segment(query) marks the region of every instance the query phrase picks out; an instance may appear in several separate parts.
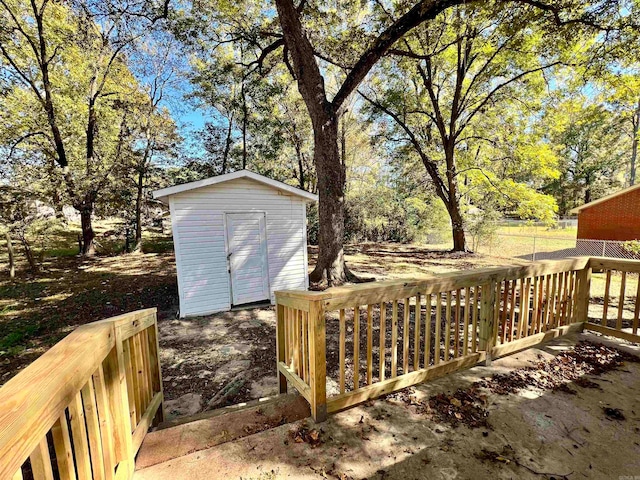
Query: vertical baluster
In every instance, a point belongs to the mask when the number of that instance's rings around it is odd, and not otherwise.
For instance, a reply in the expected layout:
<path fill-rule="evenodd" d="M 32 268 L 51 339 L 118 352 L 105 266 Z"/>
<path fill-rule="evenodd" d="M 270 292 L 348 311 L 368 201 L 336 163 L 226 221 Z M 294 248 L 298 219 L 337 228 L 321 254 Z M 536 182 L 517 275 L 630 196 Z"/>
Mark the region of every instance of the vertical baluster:
<path fill-rule="evenodd" d="M 522 329 L 520 334 L 520 338 L 527 337 L 530 333 L 530 326 L 531 288 L 531 278 L 527 278 L 525 284 L 525 292 L 522 298 L 521 303 L 521 315 Z M 522 303 L 524 303 L 524 307 L 523 309 Z"/>
<path fill-rule="evenodd" d="M 304 382 L 308 384 L 308 318 L 308 312 L 300 311 L 301 321 L 301 363 L 302 377 Z"/>
<path fill-rule="evenodd" d="M 132 356 L 132 361 L 134 369 L 134 385 L 137 403 L 137 408 L 136 425 L 140 420 L 146 409 L 145 401 L 143 393 L 144 389 L 142 370 L 143 370 L 142 363 L 142 359 L 140 349 L 140 344 L 138 335 L 134 335 L 129 339 L 130 347 L 130 352 Z"/>
<path fill-rule="evenodd" d="M 504 284 L 504 289 L 502 303 L 501 322 L 500 320 L 501 328 L 501 343 L 506 343 L 507 333 L 508 310 L 509 300 L 509 295 L 510 281 L 505 279 Z"/>
<path fill-rule="evenodd" d="M 445 331 L 444 354 L 444 360 L 445 362 L 449 360 L 450 352 L 451 335 L 452 305 L 452 292 L 448 291 L 446 294 L 446 301 L 445 320 L 446 324 Z"/>
<path fill-rule="evenodd" d="M 511 283 L 510 313 L 509 318 L 509 328 L 508 337 L 509 341 L 514 341 L 516 308 L 517 286 L 518 280 L 514 279 Z"/>
<path fill-rule="evenodd" d="M 428 293 L 425 297 L 425 339 L 424 362 L 424 368 L 428 368 L 430 366 L 431 346 L 431 319 L 432 317 L 431 308 L 433 301 L 432 299 L 433 295 Z"/>
<path fill-rule="evenodd" d="M 340 394 L 345 393 L 345 360 L 346 338 L 346 328 L 345 313 L 344 309 L 340 309 L 339 314 L 340 329 L 339 348 L 339 364 L 340 362 L 339 382 Z"/>
<path fill-rule="evenodd" d="M 501 288 L 507 288 L 506 281 L 497 281 L 494 286 L 494 292 L 492 293 L 487 292 L 487 299 L 493 298 L 494 311 L 493 314 L 493 325 L 491 334 L 492 340 L 491 346 L 495 346 L 499 344 L 500 336 L 501 300 L 502 295 L 501 292 Z M 482 323 L 482 315 L 480 320 Z M 479 328 L 482 332 L 482 327 Z"/>
<path fill-rule="evenodd" d="M 414 348 L 413 367 L 414 372 L 419 369 L 421 346 L 421 320 L 422 312 L 421 305 L 422 301 L 420 293 L 417 293 L 416 296 L 415 317 L 414 336 Z"/>
<path fill-rule="evenodd" d="M 461 289 L 456 289 L 456 303 L 454 319 L 454 345 L 453 358 L 458 358 L 459 355 L 460 345 L 459 346 L 460 340 L 459 335 L 460 331 L 461 309 Z"/>
<path fill-rule="evenodd" d="M 384 381 L 385 377 L 386 344 L 386 302 L 380 302 L 380 323 L 379 346 L 379 381 Z"/>
<path fill-rule="evenodd" d="M 284 358 L 284 363 L 288 366 L 290 362 L 289 358 L 289 324 L 288 326 L 289 320 L 289 308 L 285 306 L 281 306 L 282 310 L 283 319 L 282 323 L 283 329 L 283 336 Z"/>
<path fill-rule="evenodd" d="M 145 403 L 145 407 L 148 407 L 153 397 L 152 389 L 152 382 L 150 374 L 149 357 L 149 341 L 147 332 L 147 328 L 139 332 L 139 337 L 141 349 L 143 381 Z"/>
<path fill-rule="evenodd" d="M 473 289 L 473 298 L 472 321 L 472 333 L 471 348 L 473 354 L 477 351 L 477 331 L 478 309 L 478 303 L 479 297 L 481 293 L 481 287 L 476 285 Z"/>
<path fill-rule="evenodd" d="M 99 422 L 96 404 L 94 386 L 91 378 L 84 386 L 81 391 L 90 450 L 90 455 L 94 480 L 101 480 L 105 478 L 104 467 L 104 459 L 101 439 Z"/>
<path fill-rule="evenodd" d="M 354 345 L 353 349 L 354 353 L 354 356 L 353 365 L 354 363 L 353 372 L 354 390 L 358 390 L 359 386 L 360 355 L 360 310 L 357 305 L 354 309 Z"/>
<path fill-rule="evenodd" d="M 397 375 L 397 364 L 398 348 L 397 344 L 398 336 L 398 301 L 394 299 L 392 307 L 392 328 L 391 351 L 391 378 L 395 378 Z"/>
<path fill-rule="evenodd" d="M 576 281 L 576 272 L 572 270 L 569 274 L 569 285 L 567 303 L 567 323 L 571 324 L 575 322 L 574 317 L 575 308 L 574 308 L 576 297 L 575 291 Z"/>
<path fill-rule="evenodd" d="M 560 325 L 564 325 L 569 322 L 567 322 L 567 312 L 569 297 L 569 285 L 571 277 L 571 272 L 564 272 L 563 277 L 564 275 L 564 285 L 563 292 L 562 305 L 560 319 Z"/>
<path fill-rule="evenodd" d="M 79 391 L 69 405 L 69 411 L 74 451 L 77 470 L 79 480 L 92 480 L 91 464 L 89 448 L 87 441 L 87 434 L 83 408 L 83 402 Z"/>
<path fill-rule="evenodd" d="M 465 302 L 463 316 L 463 348 L 462 355 L 464 356 L 468 354 L 469 338 L 469 327 L 470 293 L 470 288 L 466 286 L 465 291 Z"/>
<path fill-rule="evenodd" d="M 108 405 L 108 396 L 104 375 L 103 368 L 101 364 L 98 369 L 93 375 L 93 381 L 95 389 L 95 394 L 97 411 L 100 424 L 100 435 L 102 443 L 105 469 L 105 479 L 110 480 L 113 478 L 116 464 L 115 457 L 115 451 L 113 439 L 113 428 L 112 420 Z"/>
<path fill-rule="evenodd" d="M 554 329 L 560 325 L 562 309 L 562 293 L 564 288 L 564 284 L 565 280 L 563 272 L 559 272 L 561 273 L 556 274 L 558 278 L 557 285 L 557 292 L 555 306 L 554 325 Z"/>
<path fill-rule="evenodd" d="M 367 307 L 367 385 L 371 385 L 372 381 L 373 363 L 372 351 L 373 349 L 373 323 L 372 306 L 370 303 Z"/>
<path fill-rule="evenodd" d="M 54 480 L 50 458 L 48 445 L 46 436 L 41 439 L 41 440 L 30 456 L 31 466 L 34 480 Z"/>
<path fill-rule="evenodd" d="M 131 357 L 129 340 L 127 339 L 122 341 L 123 357 L 125 368 L 127 393 L 128 393 L 129 410 L 131 421 L 131 428 L 134 429 L 137 424 L 137 420 L 138 416 L 137 411 L 138 410 L 134 382 L 134 369 L 131 361 Z"/>
<path fill-rule="evenodd" d="M 441 331 L 441 292 L 438 292 L 435 296 L 436 320 L 435 328 L 434 345 L 434 365 L 438 365 L 440 362 L 441 340 L 442 340 Z"/>
<path fill-rule="evenodd" d="M 605 288 L 604 299 L 603 310 L 602 325 L 606 327 L 608 324 L 608 314 L 609 298 L 611 279 L 611 270 L 607 270 L 606 273 Z"/>
<path fill-rule="evenodd" d="M 545 312 L 544 308 L 545 294 L 545 284 L 547 284 L 546 276 L 541 276 L 540 279 L 539 293 L 538 308 L 538 318 L 537 322 L 538 332 L 539 333 L 544 331 L 544 320 Z"/>
<path fill-rule="evenodd" d="M 61 480 L 76 480 L 74 461 L 69 431 L 67 422 L 66 413 L 64 412 L 51 429 L 59 475 Z"/>
<path fill-rule="evenodd" d="M 638 331 L 638 326 L 640 319 L 640 273 L 637 276 L 637 288 L 635 300 L 635 306 L 632 327 L 632 332 L 635 336 Z"/>
<path fill-rule="evenodd" d="M 619 299 L 618 306 L 618 310 L 616 326 L 617 331 L 622 329 L 622 323 L 624 310 L 624 306 L 626 291 L 626 284 L 627 272 L 623 271 L 621 274 L 621 283 Z"/>
<path fill-rule="evenodd" d="M 546 276 L 546 282 L 544 304 L 544 317 L 543 321 L 544 327 L 543 331 L 547 331 L 552 317 L 551 311 L 552 299 L 552 285 L 554 277 L 551 274 Z"/>
<path fill-rule="evenodd" d="M 410 316 L 410 299 L 406 298 L 404 301 L 403 318 L 403 374 L 409 373 L 409 348 L 410 330 L 409 326 Z"/>

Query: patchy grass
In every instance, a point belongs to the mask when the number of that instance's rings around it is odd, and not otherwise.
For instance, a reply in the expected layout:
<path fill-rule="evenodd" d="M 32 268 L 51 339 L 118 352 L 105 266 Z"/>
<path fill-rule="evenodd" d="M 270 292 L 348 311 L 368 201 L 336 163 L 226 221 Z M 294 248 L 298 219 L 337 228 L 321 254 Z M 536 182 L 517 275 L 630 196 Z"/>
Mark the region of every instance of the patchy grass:
<path fill-rule="evenodd" d="M 0 384 L 4 382 L 24 366 L 32 361 L 79 325 L 141 308 L 158 307 L 161 315 L 168 316 L 177 311 L 177 289 L 173 254 L 134 254 L 86 259 L 75 257 L 47 257 L 43 263 L 41 271 L 35 277 L 20 269 L 16 279 L 0 279 Z"/>

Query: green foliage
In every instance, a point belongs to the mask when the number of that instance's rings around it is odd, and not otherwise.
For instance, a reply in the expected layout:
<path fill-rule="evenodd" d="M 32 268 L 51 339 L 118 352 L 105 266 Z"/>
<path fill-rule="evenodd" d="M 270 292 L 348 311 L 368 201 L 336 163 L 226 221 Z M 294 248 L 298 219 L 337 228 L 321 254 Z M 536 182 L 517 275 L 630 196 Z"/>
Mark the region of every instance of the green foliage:
<path fill-rule="evenodd" d="M 633 240 L 629 241 L 623 242 L 623 248 L 628 252 L 634 255 L 635 256 L 640 256 L 640 240 Z"/>

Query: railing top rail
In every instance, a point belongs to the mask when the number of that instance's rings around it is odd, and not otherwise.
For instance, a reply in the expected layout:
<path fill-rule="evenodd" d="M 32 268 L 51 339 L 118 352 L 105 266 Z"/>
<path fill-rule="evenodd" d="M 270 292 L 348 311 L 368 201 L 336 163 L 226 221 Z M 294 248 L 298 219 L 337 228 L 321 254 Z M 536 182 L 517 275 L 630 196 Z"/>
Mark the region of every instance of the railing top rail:
<path fill-rule="evenodd" d="M 96 371 L 115 345 L 115 330 L 118 326 L 128 324 L 134 315 L 138 319 L 140 311 L 88 324 L 79 327 L 37 359 L 0 388 L 0 478 L 11 478 L 32 452 L 90 377 Z M 155 314 L 156 308 L 144 310 L 145 315 Z"/>
<path fill-rule="evenodd" d="M 604 268 L 625 271 L 631 273 L 640 273 L 640 260 L 624 259 L 605 257 L 589 257 L 589 266 L 592 268 Z"/>
<path fill-rule="evenodd" d="M 390 280 L 338 287 L 333 287 L 321 292 L 288 290 L 275 292 L 277 297 L 286 298 L 292 298 L 310 301 L 321 301 L 326 309 L 335 309 L 402 298 L 420 293 L 435 293 L 452 289 L 481 285 L 495 281 L 509 280 L 583 269 L 589 265 L 589 257 L 574 257 L 560 260 L 539 261 L 526 265 L 517 265 L 502 267 L 495 267 L 421 276 L 413 279 L 404 279 Z"/>

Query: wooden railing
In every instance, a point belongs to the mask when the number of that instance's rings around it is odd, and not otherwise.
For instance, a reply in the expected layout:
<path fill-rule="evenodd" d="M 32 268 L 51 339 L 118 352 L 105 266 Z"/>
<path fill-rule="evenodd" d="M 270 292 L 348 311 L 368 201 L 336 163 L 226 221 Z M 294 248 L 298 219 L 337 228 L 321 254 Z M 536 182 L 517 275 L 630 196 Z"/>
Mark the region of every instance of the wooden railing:
<path fill-rule="evenodd" d="M 134 458 L 152 421 L 161 421 L 163 396 L 158 351 L 156 309 L 147 309 L 84 325 L 78 328 L 0 388 L 0 479 L 23 479 L 23 472 L 36 480 L 130 479 L 134 470 Z"/>
<path fill-rule="evenodd" d="M 607 335 L 623 339 L 632 342 L 640 342 L 638 332 L 640 320 L 640 261 L 597 257 L 599 258 L 591 258 L 589 275 L 591 279 L 591 292 L 589 305 L 586 314 L 586 321 L 585 328 Z"/>
<path fill-rule="evenodd" d="M 627 274 L 640 272 L 640 262 L 583 257 L 562 260 L 539 262 L 524 266 L 503 267 L 435 275 L 409 281 L 403 280 L 388 281 L 333 288 L 320 292 L 288 291 L 276 292 L 277 313 L 278 367 L 280 392 L 287 391 L 287 380 L 309 401 L 313 417 L 320 422 L 330 413 L 385 394 L 520 350 L 572 331 L 581 331 L 585 326 L 590 305 L 592 269 L 622 270 L 622 289 Z M 635 313 L 628 333 L 622 330 L 621 313 L 615 326 L 586 324 L 587 328 L 603 332 L 616 331 L 623 338 L 640 340 L 637 336 L 640 289 L 633 307 Z M 604 305 L 606 319 L 608 298 L 605 294 Z"/>

